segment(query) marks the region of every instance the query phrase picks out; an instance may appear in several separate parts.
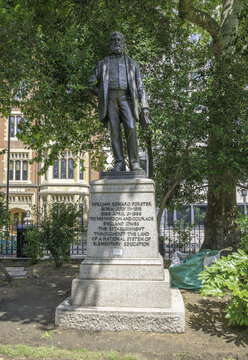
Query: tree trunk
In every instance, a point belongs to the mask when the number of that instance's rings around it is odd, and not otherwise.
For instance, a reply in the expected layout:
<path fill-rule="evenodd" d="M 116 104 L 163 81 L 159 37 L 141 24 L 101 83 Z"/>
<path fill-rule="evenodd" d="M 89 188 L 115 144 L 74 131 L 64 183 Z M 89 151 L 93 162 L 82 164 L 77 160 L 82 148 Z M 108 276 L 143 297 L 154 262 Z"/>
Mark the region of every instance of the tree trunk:
<path fill-rule="evenodd" d="M 237 218 L 236 193 L 236 184 L 235 171 L 232 171 L 232 165 L 229 160 L 231 159 L 229 150 L 231 146 L 233 124 L 238 117 L 234 118 L 232 106 L 235 101 L 232 97 L 234 88 L 233 87 L 232 65 L 239 25 L 239 15 L 241 10 L 244 5 L 241 0 L 223 0 L 222 5 L 221 18 L 219 23 L 208 13 L 193 6 L 194 0 L 179 0 L 179 7 L 180 15 L 188 19 L 191 23 L 196 24 L 208 32 L 211 36 L 213 41 L 212 46 L 213 55 L 212 74 L 213 83 L 208 106 L 209 110 L 208 168 L 208 207 L 204 222 L 205 224 L 205 238 L 203 248 L 219 249 L 231 246 L 236 249 L 241 238 L 235 222 Z"/>
<path fill-rule="evenodd" d="M 205 237 L 204 242 L 202 248 L 213 249 L 222 249 L 231 246 L 234 250 L 237 249 L 238 245 L 240 241 L 240 232 L 235 221 L 237 218 L 238 213 L 236 203 L 236 185 L 235 183 L 225 190 L 218 190 L 218 185 L 214 179 L 209 179 L 208 204 L 206 215 L 204 220 L 205 230 Z"/>
<path fill-rule="evenodd" d="M 208 150 L 208 170 L 209 176 L 208 181 L 209 185 L 207 198 L 208 204 L 205 222 L 205 238 L 203 248 L 220 249 L 231 246 L 235 250 L 240 242 L 240 234 L 236 222 L 238 215 L 236 200 L 236 187 L 238 178 L 235 172 L 235 163 L 232 159 L 234 150 L 233 146 L 235 129 L 235 123 L 238 116 L 233 107 L 235 100 L 233 93 L 236 89 L 233 83 L 233 77 L 234 71 L 230 57 L 224 55 L 215 57 L 212 74 L 213 78 L 212 87 L 212 93 L 209 100 L 209 127 Z"/>

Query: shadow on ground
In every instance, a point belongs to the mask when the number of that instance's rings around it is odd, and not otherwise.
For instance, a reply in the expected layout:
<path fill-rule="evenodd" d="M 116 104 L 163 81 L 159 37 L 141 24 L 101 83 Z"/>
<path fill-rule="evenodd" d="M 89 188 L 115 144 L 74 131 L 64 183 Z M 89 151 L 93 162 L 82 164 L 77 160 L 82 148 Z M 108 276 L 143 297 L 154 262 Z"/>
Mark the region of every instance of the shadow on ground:
<path fill-rule="evenodd" d="M 8 285 L 5 281 L 0 281 L 0 319 L 1 323 L 6 322 L 14 322 L 24 324 L 35 324 L 42 330 L 46 330 L 54 326 L 54 316 L 56 307 L 70 294 L 71 281 L 73 276 L 73 270 L 68 276 L 66 273 L 66 267 L 59 269 L 49 269 L 45 271 L 41 268 L 41 273 L 36 276 L 38 277 L 29 276 L 24 279 L 18 279 Z"/>
<path fill-rule="evenodd" d="M 207 334 L 211 336 L 216 336 L 225 339 L 227 343 L 234 343 L 237 347 L 242 346 L 244 347 L 248 345 L 248 333 L 245 328 L 235 327 L 228 327 L 227 324 L 228 323 L 225 318 L 225 314 L 224 310 L 227 305 L 227 301 L 216 301 L 213 299 L 210 300 L 206 299 L 201 299 L 195 304 L 187 304 L 186 307 L 190 313 L 188 322 L 188 326 L 189 326 L 196 331 L 202 331 Z"/>
<path fill-rule="evenodd" d="M 245 330 L 237 328 L 228 328 L 224 316 L 224 310 L 226 303 L 220 300 L 212 298 L 205 300 L 200 298 L 199 292 L 182 291 L 186 308 L 187 325 L 185 334 L 164 334 L 129 332 L 95 332 L 55 328 L 54 321 L 55 309 L 70 293 L 72 279 L 79 274 L 79 263 L 66 265 L 59 269 L 55 269 L 52 264 L 46 262 L 35 265 L 34 269 L 27 266 L 28 278 L 16 280 L 12 285 L 0 280 L 0 342 L 4 344 L 26 344 L 32 346 L 39 346 L 43 345 L 69 349 L 74 348 L 83 348 L 93 351 L 107 351 L 114 350 L 121 353 L 139 354 L 139 360 L 174 360 L 178 359 L 185 360 L 210 360 L 231 359 L 244 360 L 248 359 L 247 347 L 248 341 L 248 334 Z"/>

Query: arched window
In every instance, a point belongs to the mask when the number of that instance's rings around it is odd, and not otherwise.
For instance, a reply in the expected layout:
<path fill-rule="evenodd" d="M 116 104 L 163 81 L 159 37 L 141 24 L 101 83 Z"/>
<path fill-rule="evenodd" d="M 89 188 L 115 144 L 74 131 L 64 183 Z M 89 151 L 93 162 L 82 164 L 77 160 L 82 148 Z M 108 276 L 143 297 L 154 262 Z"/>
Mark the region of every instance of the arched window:
<path fill-rule="evenodd" d="M 9 180 L 13 180 L 14 179 L 14 175 L 13 171 L 14 167 L 14 163 L 12 159 L 9 164 Z"/>
<path fill-rule="evenodd" d="M 16 132 L 19 133 L 21 132 L 20 125 L 21 125 L 22 117 L 21 116 L 17 116 Z"/>
<path fill-rule="evenodd" d="M 54 179 L 58 179 L 59 177 L 59 164 L 58 160 L 56 160 L 53 167 L 53 177 Z"/>
<path fill-rule="evenodd" d="M 62 179 L 66 179 L 66 159 L 62 158 L 64 159 L 61 159 L 61 171 L 60 178 Z"/>
<path fill-rule="evenodd" d="M 74 177 L 74 169 L 73 165 L 74 167 L 74 162 L 72 158 L 69 158 L 68 161 L 68 179 L 73 179 Z"/>
<path fill-rule="evenodd" d="M 15 180 L 20 180 L 21 176 L 21 163 L 18 159 L 15 163 Z"/>
<path fill-rule="evenodd" d="M 27 161 L 23 161 L 23 165 L 22 176 L 22 180 L 27 180 L 28 178 L 28 163 Z"/>

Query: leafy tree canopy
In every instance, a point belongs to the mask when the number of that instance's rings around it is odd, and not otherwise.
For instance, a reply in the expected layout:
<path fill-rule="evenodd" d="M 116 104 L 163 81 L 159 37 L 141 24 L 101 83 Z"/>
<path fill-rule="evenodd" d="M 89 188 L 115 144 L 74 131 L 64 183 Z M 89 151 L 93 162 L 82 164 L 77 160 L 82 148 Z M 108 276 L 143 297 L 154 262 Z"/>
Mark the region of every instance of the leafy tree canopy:
<path fill-rule="evenodd" d="M 96 98 L 88 91 L 88 80 L 98 60 L 108 55 L 109 34 L 116 29 L 125 35 L 128 54 L 140 63 L 150 102 L 150 115 L 152 122 L 149 132 L 140 134 L 140 144 L 145 147 L 149 144 L 153 152 L 153 175 L 157 185 L 157 201 L 163 206 L 169 200 L 171 206 L 179 201 L 189 201 L 206 179 L 216 179 L 211 189 L 212 193 L 234 186 L 238 181 L 247 179 L 247 90 L 247 50 L 246 37 L 248 25 L 247 1 L 231 0 L 183 0 L 177 1 L 165 0 L 145 1 L 131 0 L 66 0 L 62 2 L 57 0 L 0 0 L 0 54 L 1 78 L 0 95 L 3 114 L 8 115 L 12 106 L 20 106 L 26 118 L 20 138 L 37 152 L 36 161 L 44 161 L 44 170 L 57 159 L 59 153 L 69 147 L 75 153 L 89 151 L 93 156 L 95 167 L 103 162 L 102 145 L 108 143 L 108 131 L 97 121 Z M 231 35 L 228 26 L 228 20 L 232 27 Z M 219 204 L 224 200 L 219 198 Z"/>

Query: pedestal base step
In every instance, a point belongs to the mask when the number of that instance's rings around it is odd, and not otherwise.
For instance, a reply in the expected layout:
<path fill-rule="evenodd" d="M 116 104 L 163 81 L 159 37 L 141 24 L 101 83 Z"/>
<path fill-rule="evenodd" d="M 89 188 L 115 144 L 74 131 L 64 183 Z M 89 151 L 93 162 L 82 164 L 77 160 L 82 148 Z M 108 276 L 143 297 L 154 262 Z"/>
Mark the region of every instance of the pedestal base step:
<path fill-rule="evenodd" d="M 167 308 L 129 308 L 107 307 L 88 307 L 74 306 L 70 305 L 70 298 L 68 298 L 56 308 L 55 322 L 56 326 L 63 328 L 70 328 L 97 331 L 133 331 L 148 332 L 171 333 L 181 333 L 185 332 L 185 310 L 183 300 L 180 291 L 177 289 L 171 289 L 171 307 Z"/>
<path fill-rule="evenodd" d="M 159 281 L 141 280 L 123 280 L 85 279 L 77 278 L 72 281 L 71 301 L 71 305 L 75 306 L 90 307 L 100 307 L 147 308 L 165 308 L 170 307 L 171 302 L 170 295 L 170 277 L 169 272 L 166 268 L 164 271 L 164 279 Z"/>

